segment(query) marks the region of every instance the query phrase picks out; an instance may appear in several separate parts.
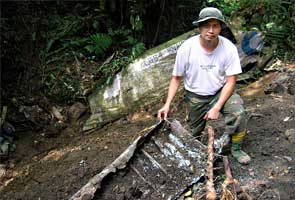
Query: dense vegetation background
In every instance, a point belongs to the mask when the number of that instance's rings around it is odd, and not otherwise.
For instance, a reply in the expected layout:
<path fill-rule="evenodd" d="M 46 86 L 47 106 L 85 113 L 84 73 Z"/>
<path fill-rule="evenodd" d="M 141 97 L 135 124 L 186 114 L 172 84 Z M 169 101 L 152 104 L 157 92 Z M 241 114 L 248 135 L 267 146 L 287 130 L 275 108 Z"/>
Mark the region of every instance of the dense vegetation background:
<path fill-rule="evenodd" d="M 84 100 L 91 92 L 94 87 L 104 82 L 110 82 L 115 74 L 146 50 L 194 28 L 191 23 L 197 16 L 200 10 L 206 6 L 215 6 L 221 9 L 230 25 L 236 28 L 247 30 L 255 28 L 262 31 L 265 35 L 265 46 L 274 46 L 276 57 L 285 60 L 294 61 L 295 42 L 295 5 L 294 0 L 279 1 L 275 0 L 176 0 L 172 1 L 162 0 L 100 0 L 98 1 L 1 1 L 1 105 L 8 104 L 16 96 L 25 96 L 36 95 L 48 97 L 54 101 L 61 103 L 68 104 L 78 100 Z"/>

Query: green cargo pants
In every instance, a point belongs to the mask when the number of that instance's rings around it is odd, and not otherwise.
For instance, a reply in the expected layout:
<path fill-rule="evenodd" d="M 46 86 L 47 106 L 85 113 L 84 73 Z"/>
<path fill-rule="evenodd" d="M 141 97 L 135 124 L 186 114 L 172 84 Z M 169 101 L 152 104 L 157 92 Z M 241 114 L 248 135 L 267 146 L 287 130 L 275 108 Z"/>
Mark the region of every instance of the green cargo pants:
<path fill-rule="evenodd" d="M 188 91 L 185 91 L 185 97 L 184 99 L 187 105 L 187 115 L 186 119 L 190 129 L 191 133 L 195 136 L 199 136 L 204 129 L 206 125 L 206 121 L 204 118 L 205 115 L 210 109 L 217 101 L 219 97 L 220 93 L 219 91 L 216 95 L 208 96 L 204 97 Z M 225 125 L 226 123 L 225 131 L 227 134 L 232 135 L 246 130 L 247 121 L 242 99 L 239 95 L 234 92 L 231 96 L 226 102 L 221 110 L 221 112 L 225 118 Z"/>

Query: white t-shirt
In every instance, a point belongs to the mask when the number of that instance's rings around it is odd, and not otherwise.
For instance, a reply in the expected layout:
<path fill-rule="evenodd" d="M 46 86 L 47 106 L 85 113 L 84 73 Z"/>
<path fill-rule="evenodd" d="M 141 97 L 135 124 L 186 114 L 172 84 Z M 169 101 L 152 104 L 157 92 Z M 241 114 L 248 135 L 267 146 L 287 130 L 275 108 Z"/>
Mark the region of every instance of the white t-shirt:
<path fill-rule="evenodd" d="M 197 35 L 190 38 L 183 43 L 179 48 L 177 52 L 176 59 L 172 75 L 175 76 L 183 76 L 185 89 L 191 92 L 201 95 L 213 95 L 221 88 L 222 88 L 226 81 L 226 76 L 236 75 L 242 72 L 240 61 L 237 49 L 234 44 L 227 39 L 219 35 L 219 41 L 218 45 L 213 52 L 209 53 L 204 50 L 201 46 L 199 40 L 200 35 Z"/>

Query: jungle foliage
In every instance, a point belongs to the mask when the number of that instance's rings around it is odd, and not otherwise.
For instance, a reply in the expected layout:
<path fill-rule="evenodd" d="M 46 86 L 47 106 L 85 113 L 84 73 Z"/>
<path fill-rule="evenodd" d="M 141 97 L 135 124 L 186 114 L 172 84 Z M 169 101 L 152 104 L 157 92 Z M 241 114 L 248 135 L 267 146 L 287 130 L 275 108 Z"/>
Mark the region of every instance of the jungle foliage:
<path fill-rule="evenodd" d="M 294 33 L 295 21 L 295 5 L 293 0 L 278 1 L 274 0 L 179 0 L 172 1 L 162 0 L 130 0 L 66 1 L 39 1 L 1 2 L 1 78 L 3 83 L 1 87 L 1 95 L 9 100 L 13 95 L 38 92 L 64 103 L 70 103 L 80 98 L 85 98 L 94 86 L 91 82 L 96 82 L 96 85 L 111 81 L 114 76 L 147 49 L 166 41 L 193 28 L 191 23 L 204 6 L 217 6 L 223 11 L 228 21 L 236 21 L 230 19 L 241 19 L 240 27 L 246 30 L 255 28 L 264 32 L 266 37 L 266 45 L 277 45 L 277 56 L 286 59 L 294 59 L 295 39 Z"/>
<path fill-rule="evenodd" d="M 255 29 L 259 30 L 263 32 L 265 36 L 265 42 L 267 46 L 275 46 L 277 55 L 279 58 L 284 59 L 295 60 L 295 35 L 293 34 L 295 30 L 295 4 L 294 0 L 208 0 L 208 3 L 215 6 L 220 8 L 226 16 L 227 15 L 234 23 L 237 19 L 241 20 L 240 24 L 240 28 L 246 30 Z"/>

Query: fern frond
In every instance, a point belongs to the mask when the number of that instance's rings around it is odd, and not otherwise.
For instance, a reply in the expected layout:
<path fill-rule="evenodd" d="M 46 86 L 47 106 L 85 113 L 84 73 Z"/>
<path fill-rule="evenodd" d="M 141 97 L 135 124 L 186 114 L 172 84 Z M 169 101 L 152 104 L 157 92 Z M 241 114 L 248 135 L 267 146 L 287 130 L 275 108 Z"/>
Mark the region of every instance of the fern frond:
<path fill-rule="evenodd" d="M 85 48 L 88 52 L 98 54 L 96 55 L 104 54 L 109 48 L 112 43 L 112 39 L 109 35 L 102 33 L 97 33 L 93 35 L 92 34 L 89 38 L 89 41 L 87 46 L 85 46 Z"/>

